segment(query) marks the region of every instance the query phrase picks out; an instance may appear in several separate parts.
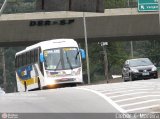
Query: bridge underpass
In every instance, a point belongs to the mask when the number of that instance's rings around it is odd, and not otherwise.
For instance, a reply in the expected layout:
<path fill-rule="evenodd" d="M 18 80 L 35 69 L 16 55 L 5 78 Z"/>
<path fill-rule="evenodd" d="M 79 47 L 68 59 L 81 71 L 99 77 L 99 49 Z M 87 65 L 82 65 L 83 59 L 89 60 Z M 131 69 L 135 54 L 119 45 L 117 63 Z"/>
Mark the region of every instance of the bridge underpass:
<path fill-rule="evenodd" d="M 84 42 L 83 16 L 83 13 L 77 12 L 39 12 L 35 13 L 11 14 L 3 14 L 0 18 L 0 46 L 16 46 L 27 45 L 31 44 L 35 42 L 57 38 L 73 38 L 80 42 Z M 105 10 L 105 13 L 85 13 L 86 18 L 88 38 L 88 42 L 101 41 L 112 41 L 121 40 L 119 41 L 128 40 L 158 40 L 160 39 L 159 16 L 158 12 L 148 12 L 138 13 L 137 8 L 123 8 L 119 9 L 113 9 Z M 66 20 L 67 21 L 70 20 L 70 24 L 65 24 Z"/>

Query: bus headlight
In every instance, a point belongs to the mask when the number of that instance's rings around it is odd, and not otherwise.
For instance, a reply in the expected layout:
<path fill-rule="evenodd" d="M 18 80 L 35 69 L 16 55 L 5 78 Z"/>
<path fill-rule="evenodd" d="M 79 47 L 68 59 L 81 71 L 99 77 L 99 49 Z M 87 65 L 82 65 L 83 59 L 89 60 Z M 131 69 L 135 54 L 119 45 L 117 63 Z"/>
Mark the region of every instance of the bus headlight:
<path fill-rule="evenodd" d="M 55 82 L 54 80 L 46 80 L 46 84 L 48 85 L 52 85 L 56 83 Z"/>
<path fill-rule="evenodd" d="M 76 71 L 76 75 L 79 75 L 81 72 L 81 68 L 80 68 Z"/>

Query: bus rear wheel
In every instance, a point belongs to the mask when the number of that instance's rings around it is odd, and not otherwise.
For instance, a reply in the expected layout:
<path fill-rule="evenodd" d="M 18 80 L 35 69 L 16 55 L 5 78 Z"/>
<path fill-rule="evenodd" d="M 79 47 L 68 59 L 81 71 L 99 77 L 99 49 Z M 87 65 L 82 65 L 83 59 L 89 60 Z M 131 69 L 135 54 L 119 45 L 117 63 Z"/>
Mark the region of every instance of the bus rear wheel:
<path fill-rule="evenodd" d="M 27 92 L 27 85 L 25 80 L 24 84 L 25 92 Z"/>
<path fill-rule="evenodd" d="M 38 80 L 38 89 L 41 90 L 43 89 L 41 85 L 39 78 Z"/>

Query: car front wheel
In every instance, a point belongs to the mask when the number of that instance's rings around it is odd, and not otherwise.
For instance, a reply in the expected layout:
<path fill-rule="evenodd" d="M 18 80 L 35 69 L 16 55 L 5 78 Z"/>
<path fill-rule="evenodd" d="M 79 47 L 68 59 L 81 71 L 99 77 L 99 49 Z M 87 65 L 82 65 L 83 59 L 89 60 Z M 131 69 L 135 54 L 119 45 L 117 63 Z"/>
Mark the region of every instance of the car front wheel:
<path fill-rule="evenodd" d="M 129 81 L 134 81 L 131 73 L 129 75 Z"/>
<path fill-rule="evenodd" d="M 126 79 L 123 75 L 122 73 L 122 81 L 127 82 L 129 80 L 126 80 Z"/>

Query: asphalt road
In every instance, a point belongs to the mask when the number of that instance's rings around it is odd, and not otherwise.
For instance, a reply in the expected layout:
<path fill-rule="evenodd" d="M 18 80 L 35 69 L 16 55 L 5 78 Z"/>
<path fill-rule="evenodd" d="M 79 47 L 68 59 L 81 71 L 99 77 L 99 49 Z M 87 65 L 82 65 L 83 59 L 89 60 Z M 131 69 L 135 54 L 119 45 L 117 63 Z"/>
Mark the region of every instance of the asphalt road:
<path fill-rule="evenodd" d="M 160 119 L 160 115 L 151 115 L 154 113 L 160 113 L 160 79 L 151 79 L 149 80 L 145 80 L 125 82 L 94 85 L 73 87 L 44 90 L 27 92 L 15 93 L 0 95 L 0 112 L 13 113 L 19 113 L 21 117 L 22 112 L 24 116 L 25 113 L 27 117 L 23 119 L 29 119 L 28 113 L 32 113 L 31 118 L 39 119 L 40 118 L 52 119 L 53 115 L 47 115 L 51 117 L 45 117 L 45 114 L 56 114 L 54 117 L 57 119 L 81 119 L 83 116 L 83 119 L 107 119 L 105 118 L 112 119 L 117 118 L 122 119 L 120 114 L 124 114 L 132 113 L 130 114 L 143 113 L 147 113 L 152 114 L 149 116 L 156 116 L 156 119 Z M 41 115 L 36 118 L 33 114 L 37 114 Z M 138 117 L 133 119 L 139 119 Z"/>
<path fill-rule="evenodd" d="M 142 80 L 125 82 L 124 82 L 108 84 L 95 85 L 89 86 L 85 86 L 81 87 L 81 88 L 90 90 L 99 93 L 97 94 L 101 94 L 111 100 L 110 103 L 117 109 L 121 112 L 126 113 L 160 113 L 160 79 L 150 79 L 146 80 Z"/>
<path fill-rule="evenodd" d="M 13 93 L 7 94 L 0 96 L 0 112 L 19 113 L 101 113 L 116 112 L 120 112 L 116 109 L 102 97 L 90 91 L 80 89 L 76 88 L 60 88 L 58 89 L 54 89 L 37 91 L 17 93 Z"/>

